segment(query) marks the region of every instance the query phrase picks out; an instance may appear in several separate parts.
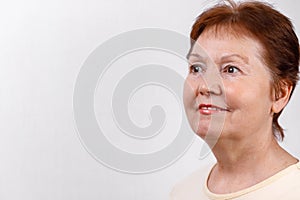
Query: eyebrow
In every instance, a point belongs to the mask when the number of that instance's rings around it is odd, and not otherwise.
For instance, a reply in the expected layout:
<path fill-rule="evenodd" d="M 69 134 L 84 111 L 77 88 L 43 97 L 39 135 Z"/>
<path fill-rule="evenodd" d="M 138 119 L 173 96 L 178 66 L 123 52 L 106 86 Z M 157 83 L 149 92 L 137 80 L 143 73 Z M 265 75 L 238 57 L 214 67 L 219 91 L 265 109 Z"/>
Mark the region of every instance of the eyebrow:
<path fill-rule="evenodd" d="M 241 59 L 242 60 L 247 64 L 249 63 L 249 58 L 247 57 L 242 56 L 238 54 L 231 54 L 229 55 L 228 55 L 221 57 L 221 61 L 223 61 L 231 57 L 237 57 Z"/>
<path fill-rule="evenodd" d="M 223 61 L 232 57 L 236 57 L 242 60 L 247 64 L 249 64 L 249 58 L 238 54 L 231 54 L 227 55 L 221 57 L 221 62 L 225 62 Z M 207 58 L 200 55 L 201 54 L 193 53 L 188 53 L 186 56 L 186 57 L 188 61 L 191 56 L 192 56 L 196 57 L 201 60 L 206 60 Z"/>
<path fill-rule="evenodd" d="M 196 57 L 202 60 L 203 60 L 206 58 L 198 54 L 192 53 L 188 53 L 186 56 L 187 60 L 188 59 L 192 56 Z"/>

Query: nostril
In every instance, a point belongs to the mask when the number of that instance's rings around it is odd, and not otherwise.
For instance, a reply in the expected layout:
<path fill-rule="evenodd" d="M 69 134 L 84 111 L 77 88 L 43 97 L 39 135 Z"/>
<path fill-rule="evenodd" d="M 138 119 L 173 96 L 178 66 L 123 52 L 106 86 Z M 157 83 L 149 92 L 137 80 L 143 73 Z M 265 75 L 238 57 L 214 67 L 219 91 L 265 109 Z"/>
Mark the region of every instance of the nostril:
<path fill-rule="evenodd" d="M 202 86 L 198 87 L 197 95 L 199 94 L 204 96 L 217 95 L 222 95 L 222 89 L 220 85 L 213 85 L 210 87 L 205 86 L 207 85 L 200 85 Z"/>
<path fill-rule="evenodd" d="M 204 85 L 199 86 L 198 89 L 198 94 L 206 96 L 209 96 L 210 92 L 207 86 L 203 84 Z"/>

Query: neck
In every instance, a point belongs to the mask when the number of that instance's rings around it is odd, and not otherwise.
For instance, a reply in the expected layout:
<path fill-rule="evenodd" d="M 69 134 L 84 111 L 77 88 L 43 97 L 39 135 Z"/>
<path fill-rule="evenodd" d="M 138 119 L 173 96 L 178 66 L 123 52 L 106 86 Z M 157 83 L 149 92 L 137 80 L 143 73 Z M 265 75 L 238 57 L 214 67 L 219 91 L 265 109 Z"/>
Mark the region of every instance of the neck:
<path fill-rule="evenodd" d="M 269 162 L 270 160 L 274 160 L 274 156 L 276 159 L 276 153 L 280 151 L 280 147 L 275 139 L 273 137 L 266 140 L 263 139 L 255 142 L 249 141 L 249 139 L 240 141 L 238 140 L 226 140 L 218 141 L 212 150 L 217 160 L 219 167 L 225 172 L 229 173 L 233 171 L 239 170 L 243 171 L 246 168 L 250 168 L 246 170 L 253 169 L 260 164 L 264 164 L 265 162 Z"/>
<path fill-rule="evenodd" d="M 279 146 L 271 131 L 270 134 L 253 134 L 252 139 L 251 137 L 236 139 L 230 139 L 222 138 L 211 148 L 217 160 L 217 164 L 212 171 L 209 180 L 208 185 L 214 192 L 221 193 L 231 192 L 246 188 L 264 180 L 290 165 L 295 163 L 298 161 Z M 227 188 L 229 191 L 225 191 L 221 188 Z"/>

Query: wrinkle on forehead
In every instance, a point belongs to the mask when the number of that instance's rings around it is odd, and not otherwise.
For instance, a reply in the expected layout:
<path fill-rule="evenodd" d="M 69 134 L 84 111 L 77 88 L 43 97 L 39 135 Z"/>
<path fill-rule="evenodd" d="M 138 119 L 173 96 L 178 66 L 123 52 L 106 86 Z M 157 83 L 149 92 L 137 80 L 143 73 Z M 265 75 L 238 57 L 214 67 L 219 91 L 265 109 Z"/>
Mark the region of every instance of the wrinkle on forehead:
<path fill-rule="evenodd" d="M 265 61 L 264 56 L 266 52 L 262 43 L 251 33 L 243 27 L 241 27 L 237 25 L 214 25 L 216 26 L 207 27 L 201 34 L 194 43 L 194 44 L 191 48 L 188 55 L 194 52 L 195 50 L 199 52 L 205 52 L 202 48 L 200 43 L 199 42 L 199 37 L 205 35 L 206 38 L 213 39 L 222 39 L 220 40 L 226 39 L 224 40 L 229 39 L 229 40 L 233 39 L 253 41 L 253 46 L 251 47 L 255 46 L 257 50 L 256 56 L 266 65 L 268 64 Z"/>
<path fill-rule="evenodd" d="M 258 50 L 260 55 L 263 55 L 264 48 L 260 41 L 249 31 L 243 26 L 238 24 L 217 24 L 219 25 L 210 26 L 206 27 L 203 32 L 199 35 L 196 41 L 192 41 L 192 45 L 187 55 L 187 59 L 191 53 L 195 50 L 196 50 L 203 53 L 201 46 L 197 41 L 201 35 L 207 35 L 205 36 L 209 38 L 224 39 L 232 39 L 232 38 L 244 40 L 242 39 L 249 39 L 253 40 L 257 45 L 258 43 Z"/>

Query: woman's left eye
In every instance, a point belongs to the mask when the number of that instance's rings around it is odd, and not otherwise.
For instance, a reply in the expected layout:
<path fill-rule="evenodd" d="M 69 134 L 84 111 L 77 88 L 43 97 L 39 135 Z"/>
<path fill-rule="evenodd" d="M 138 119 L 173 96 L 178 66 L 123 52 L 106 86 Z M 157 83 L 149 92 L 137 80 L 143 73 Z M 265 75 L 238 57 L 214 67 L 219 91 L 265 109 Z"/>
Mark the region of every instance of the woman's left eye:
<path fill-rule="evenodd" d="M 226 66 L 223 70 L 223 72 L 232 74 L 240 72 L 240 69 L 238 67 L 231 65 Z"/>

